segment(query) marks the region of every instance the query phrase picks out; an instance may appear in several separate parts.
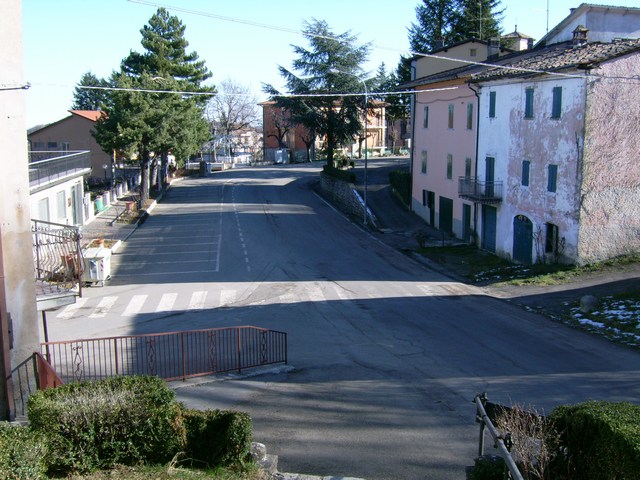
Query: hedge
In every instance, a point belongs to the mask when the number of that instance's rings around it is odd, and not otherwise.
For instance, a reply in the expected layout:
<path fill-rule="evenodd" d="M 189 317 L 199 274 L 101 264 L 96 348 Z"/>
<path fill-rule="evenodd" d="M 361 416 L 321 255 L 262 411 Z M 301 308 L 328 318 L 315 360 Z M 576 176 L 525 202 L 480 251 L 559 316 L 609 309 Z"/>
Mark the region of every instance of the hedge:
<path fill-rule="evenodd" d="M 252 421 L 248 414 L 241 412 L 214 410 L 185 410 L 183 414 L 186 431 L 186 442 L 185 449 L 186 457 L 204 463 L 209 467 L 242 465 L 249 455 L 252 438 Z"/>
<path fill-rule="evenodd" d="M 628 403 L 616 403 L 601 401 L 590 401 L 584 403 L 558 407 L 554 409 L 549 418 L 554 424 L 560 435 L 561 447 L 565 452 L 560 472 L 573 480 L 610 480 L 638 478 L 640 470 L 640 406 Z"/>
<path fill-rule="evenodd" d="M 46 465 L 47 451 L 46 444 L 42 436 L 36 433 L 30 427 L 12 425 L 3 421 L 0 425 L 0 478 L 7 480 L 29 480 L 46 478 Z"/>
<path fill-rule="evenodd" d="M 329 165 L 323 165 L 323 173 L 337 179 L 350 183 L 354 183 L 356 178 L 354 173 L 349 170 L 342 170 Z"/>
<path fill-rule="evenodd" d="M 116 464 L 131 465 L 142 463 L 156 464 L 168 462 L 181 449 L 184 442 L 185 432 L 182 423 L 180 404 L 175 401 L 175 393 L 158 377 L 133 376 L 127 377 L 122 376 L 95 382 L 72 383 L 56 388 L 37 392 L 28 399 L 27 408 L 31 428 L 45 437 L 49 448 L 48 461 L 48 472 L 55 475 L 109 468 Z"/>
<path fill-rule="evenodd" d="M 412 177 L 409 172 L 401 170 L 394 170 L 389 173 L 389 182 L 393 190 L 397 192 L 402 202 L 407 206 L 411 206 L 411 189 Z"/>

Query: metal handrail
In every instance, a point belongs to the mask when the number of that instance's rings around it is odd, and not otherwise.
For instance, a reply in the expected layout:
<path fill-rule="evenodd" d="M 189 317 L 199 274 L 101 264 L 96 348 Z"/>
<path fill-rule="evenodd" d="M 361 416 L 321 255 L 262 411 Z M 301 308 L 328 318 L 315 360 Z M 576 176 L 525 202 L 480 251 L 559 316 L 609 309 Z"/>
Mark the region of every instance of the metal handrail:
<path fill-rule="evenodd" d="M 45 357 L 38 352 L 34 352 L 34 356 L 36 361 L 36 371 L 37 387 L 39 390 L 43 390 L 56 387 L 61 385 L 64 383 L 57 374 Z"/>
<path fill-rule="evenodd" d="M 478 201 L 500 202 L 502 200 L 503 192 L 503 181 L 482 181 L 475 177 L 459 177 L 458 182 L 458 196 Z"/>
<path fill-rule="evenodd" d="M 33 189 L 50 183 L 50 182 L 66 178 L 73 174 L 84 173 L 88 173 L 91 168 L 91 153 L 87 149 L 86 151 L 64 152 L 29 152 L 30 161 L 28 165 L 30 188 Z"/>
<path fill-rule="evenodd" d="M 506 437 L 501 434 L 493 424 L 486 411 L 485 406 L 487 399 L 486 393 L 475 395 L 474 402 L 477 408 L 476 419 L 480 425 L 479 452 L 481 458 L 484 454 L 484 436 L 485 428 L 490 434 L 494 441 L 494 445 L 500 452 L 513 479 L 518 480 L 524 480 L 505 442 Z"/>
<path fill-rule="evenodd" d="M 83 267 L 82 251 L 80 243 L 81 235 L 79 227 L 31 219 L 31 229 L 33 244 L 33 255 L 35 271 L 35 279 L 47 285 L 52 294 L 59 290 L 73 288 L 76 284 L 80 290 Z"/>
<path fill-rule="evenodd" d="M 287 333 L 251 326 L 244 326 L 187 331 L 50 342 L 41 343 L 41 351 L 46 353 L 49 362 L 64 382 L 95 380 L 122 375 L 155 375 L 168 381 L 232 371 L 279 363 L 287 363 Z"/>

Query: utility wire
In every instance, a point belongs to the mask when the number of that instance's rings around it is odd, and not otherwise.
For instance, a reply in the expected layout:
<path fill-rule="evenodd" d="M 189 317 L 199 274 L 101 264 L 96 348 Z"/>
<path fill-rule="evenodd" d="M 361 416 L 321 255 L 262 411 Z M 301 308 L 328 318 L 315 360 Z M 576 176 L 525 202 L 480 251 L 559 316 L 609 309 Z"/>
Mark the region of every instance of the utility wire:
<path fill-rule="evenodd" d="M 372 43 L 371 45 L 379 50 L 388 51 L 404 55 L 423 57 L 454 62 L 469 65 L 473 65 L 525 73 L 544 74 L 561 77 L 570 78 L 584 78 L 584 75 L 557 72 L 535 69 L 496 64 L 462 59 L 458 59 L 432 54 L 414 51 L 403 50 L 382 46 Z M 156 7 L 160 7 L 194 15 L 217 19 L 229 22 L 237 23 L 304 36 L 311 36 L 316 38 L 332 40 L 337 40 L 336 37 L 323 35 L 306 33 L 298 30 L 267 24 L 237 18 L 218 15 L 201 11 L 188 9 L 145 0 L 128 0 L 129 2 Z M 640 81 L 640 76 L 633 76 L 626 78 L 630 80 Z M 593 76 L 605 78 L 607 76 L 594 74 Z"/>

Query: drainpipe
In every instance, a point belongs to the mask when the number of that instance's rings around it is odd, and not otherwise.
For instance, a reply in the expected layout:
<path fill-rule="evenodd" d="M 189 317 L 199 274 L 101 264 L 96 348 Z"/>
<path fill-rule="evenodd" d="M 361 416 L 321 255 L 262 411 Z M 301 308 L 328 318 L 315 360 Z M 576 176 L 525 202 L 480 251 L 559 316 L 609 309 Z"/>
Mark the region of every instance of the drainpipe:
<path fill-rule="evenodd" d="M 477 90 L 473 88 L 470 81 L 467 81 L 468 88 L 472 90 L 477 100 L 477 109 L 476 134 L 475 161 L 474 174 L 476 181 L 478 177 L 479 144 L 480 122 L 480 86 Z M 478 225 L 478 203 L 474 201 L 474 234 L 475 232 L 474 242 L 476 243 L 476 247 L 479 247 L 478 242 L 478 233 L 477 229 Z"/>
<path fill-rule="evenodd" d="M 410 150 L 410 174 L 412 179 L 410 189 L 410 201 L 409 210 L 413 212 L 413 173 L 414 157 L 415 135 L 415 111 L 416 93 L 412 93 L 410 99 L 410 108 L 411 130 L 410 140 L 411 144 Z M 411 63 L 411 80 L 415 80 L 416 72 L 415 59 Z"/>

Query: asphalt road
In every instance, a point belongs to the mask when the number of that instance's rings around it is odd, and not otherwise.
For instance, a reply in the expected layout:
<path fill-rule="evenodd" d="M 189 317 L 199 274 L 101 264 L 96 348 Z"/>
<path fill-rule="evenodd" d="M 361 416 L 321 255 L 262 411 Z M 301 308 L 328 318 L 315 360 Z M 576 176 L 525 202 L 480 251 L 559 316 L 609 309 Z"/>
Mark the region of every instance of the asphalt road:
<path fill-rule="evenodd" d="M 549 411 L 556 405 L 594 399 L 639 401 L 639 354 L 570 329 L 490 297 L 417 264 L 348 221 L 314 193 L 311 186 L 319 167 L 311 165 L 232 170 L 176 183 L 143 226 L 134 233 L 113 260 L 113 279 L 103 288 L 88 288 L 81 306 L 62 311 L 48 321 L 51 339 L 143 333 L 226 326 L 254 325 L 288 332 L 290 370 L 230 381 L 175 384 L 179 399 L 192 407 L 248 410 L 254 420 L 254 437 L 280 458 L 280 471 L 377 479 L 461 479 L 477 452 L 477 428 L 472 401 L 476 393 L 487 391 L 492 401 L 536 406 L 539 411 Z"/>

